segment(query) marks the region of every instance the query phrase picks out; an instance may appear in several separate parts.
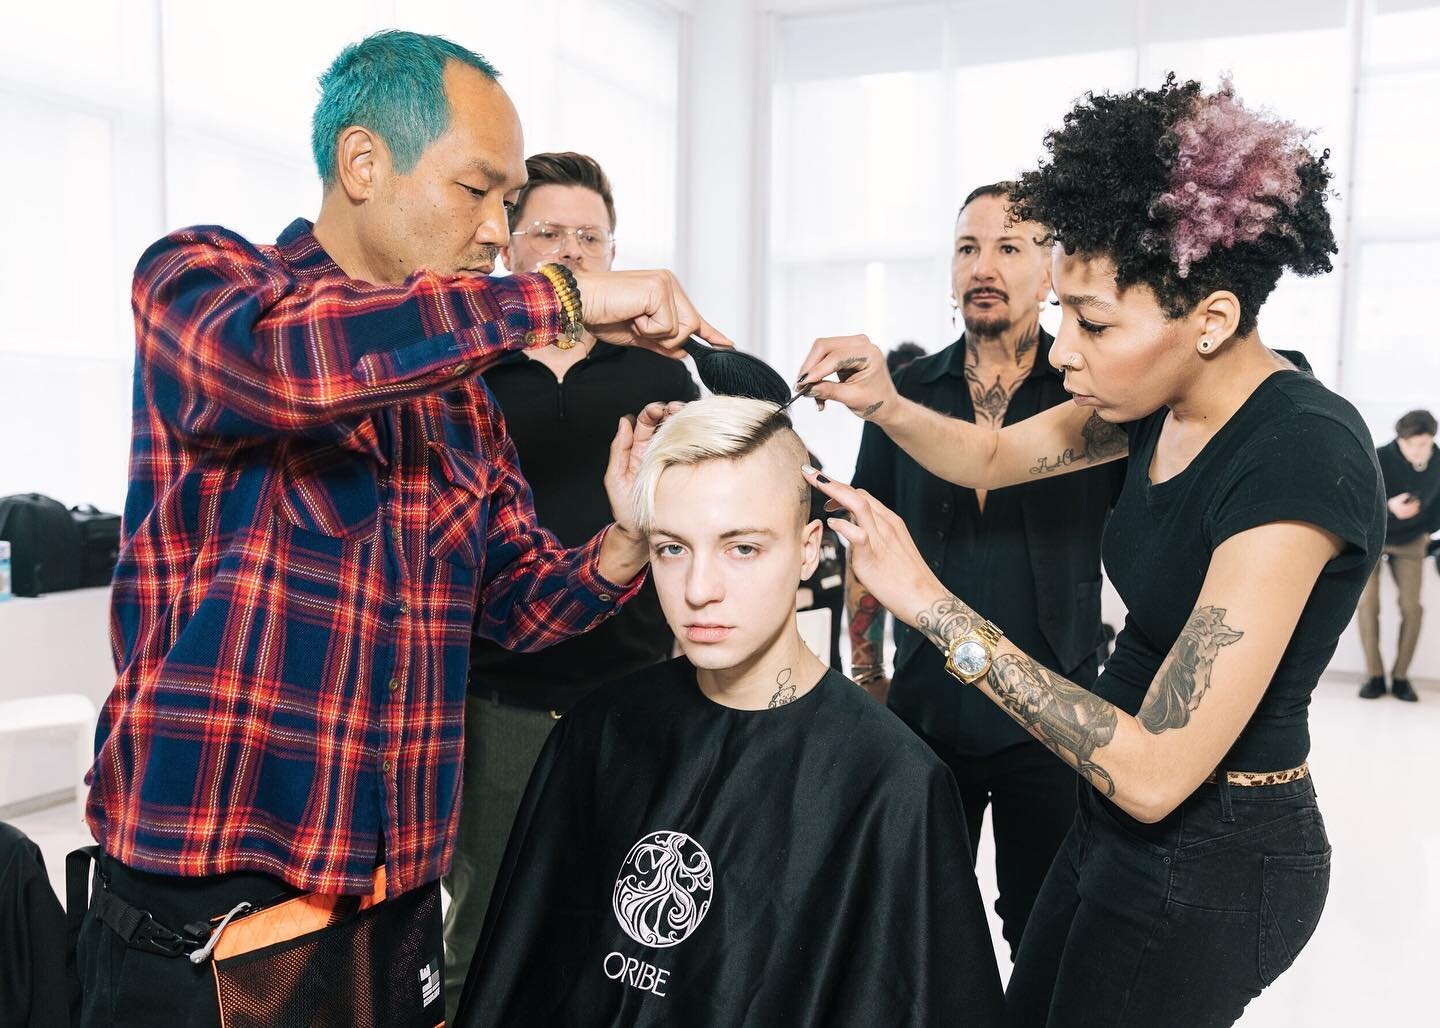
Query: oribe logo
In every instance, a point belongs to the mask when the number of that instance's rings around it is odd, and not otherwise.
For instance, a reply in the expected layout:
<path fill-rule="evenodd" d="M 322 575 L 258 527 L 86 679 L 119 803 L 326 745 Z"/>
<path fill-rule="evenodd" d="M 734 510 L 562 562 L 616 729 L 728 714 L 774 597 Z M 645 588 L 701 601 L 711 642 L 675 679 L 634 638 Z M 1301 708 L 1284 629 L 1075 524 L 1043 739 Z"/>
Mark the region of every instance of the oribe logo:
<path fill-rule="evenodd" d="M 714 885 L 714 874 L 710 858 L 704 849 L 686 834 L 674 831 L 659 831 L 647 835 L 633 846 L 620 870 L 613 896 L 613 908 L 619 924 L 630 938 L 643 945 L 660 948 L 674 946 L 688 938 L 701 923 L 711 904 Z"/>

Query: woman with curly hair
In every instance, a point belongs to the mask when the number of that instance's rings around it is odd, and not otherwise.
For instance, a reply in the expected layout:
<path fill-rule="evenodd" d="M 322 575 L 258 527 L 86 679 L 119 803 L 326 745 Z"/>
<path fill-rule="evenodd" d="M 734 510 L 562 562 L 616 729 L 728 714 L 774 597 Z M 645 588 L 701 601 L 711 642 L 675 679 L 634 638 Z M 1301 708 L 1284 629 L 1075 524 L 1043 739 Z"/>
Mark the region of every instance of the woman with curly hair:
<path fill-rule="evenodd" d="M 1330 848 L 1309 773 L 1308 702 L 1381 552 L 1385 525 L 1382 483 L 1367 428 L 1353 407 L 1314 378 L 1302 354 L 1267 348 L 1257 329 L 1258 311 L 1286 268 L 1305 276 L 1328 271 L 1335 245 L 1325 204 L 1330 171 L 1294 125 L 1244 107 L 1227 84 L 1214 93 L 1171 77 L 1160 88 L 1086 97 L 1047 138 L 1048 158 L 1012 193 L 1015 220 L 1045 223 L 1056 235 L 1052 277 L 1064 318 L 1050 356 L 1075 401 L 995 432 L 926 410 L 897 397 L 879 352 L 861 336 L 816 341 L 800 385 L 873 421 L 929 470 L 963 486 L 994 489 L 1128 457 L 1127 481 L 1104 538 L 1105 567 L 1130 612 L 1113 654 L 1092 693 L 1048 672 L 939 584 L 897 517 L 863 493 L 815 474 L 810 478 L 854 519 L 831 521 L 849 543 L 855 574 L 882 603 L 944 651 L 958 687 L 977 687 L 1076 770 L 1084 780 L 1077 818 L 1042 888 L 1018 953 L 1006 1000 L 1015 1025 L 1226 1025 L 1291 963 L 1315 930 L 1329 886 Z"/>

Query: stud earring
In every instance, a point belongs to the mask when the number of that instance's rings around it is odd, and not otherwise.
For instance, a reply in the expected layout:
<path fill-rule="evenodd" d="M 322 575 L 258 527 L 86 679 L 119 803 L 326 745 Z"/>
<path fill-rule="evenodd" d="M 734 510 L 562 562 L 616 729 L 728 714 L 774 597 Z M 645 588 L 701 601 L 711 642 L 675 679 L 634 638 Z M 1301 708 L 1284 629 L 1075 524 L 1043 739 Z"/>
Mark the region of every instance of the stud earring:
<path fill-rule="evenodd" d="M 1198 344 L 1199 352 L 1208 353 L 1214 345 L 1214 341 L 1212 337 L 1207 336 L 1201 338 Z"/>

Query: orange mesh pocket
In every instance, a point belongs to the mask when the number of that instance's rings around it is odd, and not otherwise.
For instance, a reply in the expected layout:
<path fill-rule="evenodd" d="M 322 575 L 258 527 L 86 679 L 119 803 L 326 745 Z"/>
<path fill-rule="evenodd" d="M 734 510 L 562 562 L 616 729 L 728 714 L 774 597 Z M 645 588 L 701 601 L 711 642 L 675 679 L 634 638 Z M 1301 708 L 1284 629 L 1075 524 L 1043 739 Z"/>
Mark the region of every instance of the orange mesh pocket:
<path fill-rule="evenodd" d="M 380 903 L 373 897 L 303 896 L 231 923 L 217 946 L 213 966 L 224 1028 L 431 1028 L 443 1024 L 443 956 L 438 882 Z M 377 889 L 383 897 L 383 879 Z"/>

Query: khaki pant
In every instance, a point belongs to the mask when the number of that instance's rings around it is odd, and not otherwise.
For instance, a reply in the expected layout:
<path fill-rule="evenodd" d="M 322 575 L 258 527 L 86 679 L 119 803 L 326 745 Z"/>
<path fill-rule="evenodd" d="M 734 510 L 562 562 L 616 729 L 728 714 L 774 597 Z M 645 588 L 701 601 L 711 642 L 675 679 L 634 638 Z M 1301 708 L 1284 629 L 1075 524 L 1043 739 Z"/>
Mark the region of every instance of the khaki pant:
<path fill-rule="evenodd" d="M 1367 665 L 1367 675 L 1380 678 L 1384 672 L 1379 640 L 1380 567 L 1388 561 L 1392 575 L 1397 587 L 1401 621 L 1392 678 L 1408 679 L 1409 667 L 1418 641 L 1423 613 L 1420 599 L 1422 576 L 1428 539 L 1423 534 L 1412 541 L 1385 545 L 1381 562 L 1375 568 L 1360 599 L 1357 612 L 1359 627 Z"/>
<path fill-rule="evenodd" d="M 490 896 L 504 854 L 510 830 L 535 763 L 556 721 L 549 712 L 502 705 L 493 699 L 469 696 L 466 701 L 461 809 L 451 872 L 441 880 L 451 899 L 444 922 L 446 1019 L 453 1023 L 466 976 L 478 944 Z"/>

